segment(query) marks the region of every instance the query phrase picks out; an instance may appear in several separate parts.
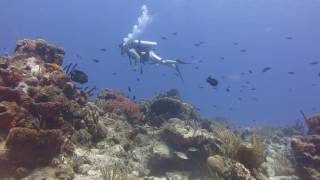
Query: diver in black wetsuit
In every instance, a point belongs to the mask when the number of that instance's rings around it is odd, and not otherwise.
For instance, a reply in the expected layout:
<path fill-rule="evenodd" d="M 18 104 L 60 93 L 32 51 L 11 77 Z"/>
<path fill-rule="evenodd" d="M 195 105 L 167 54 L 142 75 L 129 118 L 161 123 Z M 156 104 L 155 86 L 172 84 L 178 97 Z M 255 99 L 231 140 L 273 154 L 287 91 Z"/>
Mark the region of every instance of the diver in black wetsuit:
<path fill-rule="evenodd" d="M 142 68 L 141 65 L 147 63 L 152 64 L 156 64 L 165 65 L 172 68 L 176 70 L 182 80 L 183 80 L 179 69 L 178 64 L 188 64 L 182 61 L 178 60 L 163 59 L 153 51 L 154 47 L 157 46 L 157 42 L 138 40 L 131 40 L 120 45 L 121 50 L 121 54 L 125 54 L 128 56 L 130 60 L 133 59 L 136 69 L 139 64 L 142 72 Z"/>

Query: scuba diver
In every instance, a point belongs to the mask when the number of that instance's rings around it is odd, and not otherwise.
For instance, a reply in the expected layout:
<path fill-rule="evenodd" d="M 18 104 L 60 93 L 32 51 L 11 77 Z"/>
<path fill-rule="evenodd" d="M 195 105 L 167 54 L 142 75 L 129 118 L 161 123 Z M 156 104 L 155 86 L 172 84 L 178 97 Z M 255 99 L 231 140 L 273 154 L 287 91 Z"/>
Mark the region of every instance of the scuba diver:
<path fill-rule="evenodd" d="M 174 68 L 183 82 L 183 78 L 179 69 L 178 64 L 189 64 L 180 60 L 176 60 L 164 59 L 159 56 L 154 50 L 155 46 L 157 46 L 157 42 L 148 41 L 140 40 L 132 40 L 123 43 L 120 45 L 121 53 L 122 55 L 126 54 L 129 58 L 130 62 L 131 65 L 132 63 L 131 59 L 132 60 L 134 61 L 135 69 L 137 69 L 139 65 L 140 67 L 140 73 L 143 74 L 142 65 L 147 63 L 149 64 L 164 65 L 173 68 L 173 70 Z"/>

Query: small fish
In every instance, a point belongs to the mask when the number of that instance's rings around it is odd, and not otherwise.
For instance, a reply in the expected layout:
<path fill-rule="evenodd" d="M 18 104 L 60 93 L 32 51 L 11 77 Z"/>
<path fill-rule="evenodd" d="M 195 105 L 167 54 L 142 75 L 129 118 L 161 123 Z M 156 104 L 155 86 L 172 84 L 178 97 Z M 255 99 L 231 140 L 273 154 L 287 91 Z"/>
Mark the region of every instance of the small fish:
<path fill-rule="evenodd" d="M 208 78 L 207 76 L 206 82 L 210 84 L 212 86 L 217 86 L 218 84 L 218 80 L 215 79 L 210 76 Z"/>
<path fill-rule="evenodd" d="M 248 70 L 249 73 L 252 74 L 253 74 L 253 71 L 252 70 Z"/>
<path fill-rule="evenodd" d="M 262 69 L 262 71 L 263 73 L 268 71 L 271 70 L 271 67 L 266 67 Z"/>
<path fill-rule="evenodd" d="M 249 90 L 255 91 L 256 89 L 257 88 L 252 88 Z"/>
<path fill-rule="evenodd" d="M 320 77 L 320 73 L 318 73 L 319 78 Z"/>
<path fill-rule="evenodd" d="M 93 62 L 98 63 L 101 61 L 98 59 L 92 59 Z"/>
<path fill-rule="evenodd" d="M 230 88 L 226 88 L 226 92 L 230 92 Z"/>
<path fill-rule="evenodd" d="M 199 150 L 197 148 L 193 147 L 189 147 L 188 150 L 190 152 L 197 152 Z"/>
<path fill-rule="evenodd" d="M 294 38 L 290 36 L 286 37 L 284 37 L 286 38 L 284 39 L 291 40 Z"/>
<path fill-rule="evenodd" d="M 78 83 L 83 84 L 88 82 L 88 77 L 86 73 L 82 71 L 76 69 L 72 71 L 71 71 L 70 75 L 70 79 Z"/>
<path fill-rule="evenodd" d="M 132 98 L 133 102 L 134 101 L 136 100 L 136 96 L 134 95 Z"/>
<path fill-rule="evenodd" d="M 316 65 L 320 63 L 318 61 L 314 61 L 309 64 L 311 65 Z"/>
<path fill-rule="evenodd" d="M 131 92 L 132 91 L 130 87 L 128 87 L 128 91 Z"/>
<path fill-rule="evenodd" d="M 83 59 L 81 58 L 83 57 L 78 54 L 76 54 L 76 58 L 79 59 Z"/>
<path fill-rule="evenodd" d="M 176 36 L 178 33 L 177 32 L 174 32 L 170 34 Z"/>
<path fill-rule="evenodd" d="M 222 60 L 226 59 L 224 57 L 220 57 L 221 61 Z"/>
<path fill-rule="evenodd" d="M 100 51 L 105 52 L 108 50 L 105 48 L 101 48 Z"/>
<path fill-rule="evenodd" d="M 193 68 L 197 70 L 200 68 L 197 66 L 195 67 Z"/>
<path fill-rule="evenodd" d="M 162 40 L 166 40 L 168 38 L 164 36 L 161 37 Z"/>
<path fill-rule="evenodd" d="M 234 42 L 234 43 L 232 44 L 236 46 L 240 44 L 238 42 Z"/>
<path fill-rule="evenodd" d="M 205 88 L 203 86 L 199 86 L 200 90 L 201 89 Z"/>
<path fill-rule="evenodd" d="M 176 155 L 180 158 L 185 160 L 189 159 L 185 153 L 181 152 L 175 152 Z"/>
<path fill-rule="evenodd" d="M 291 75 L 295 74 L 296 73 L 291 71 L 289 72 L 287 73 Z"/>
<path fill-rule="evenodd" d="M 117 73 L 115 72 L 113 72 L 112 75 L 117 75 Z"/>
<path fill-rule="evenodd" d="M 136 81 L 140 81 L 140 78 L 136 78 Z"/>
<path fill-rule="evenodd" d="M 247 52 L 247 50 L 245 49 L 241 49 L 242 54 L 243 53 Z"/>
<path fill-rule="evenodd" d="M 190 55 L 190 58 L 194 58 L 196 57 L 192 55 L 191 57 Z"/>

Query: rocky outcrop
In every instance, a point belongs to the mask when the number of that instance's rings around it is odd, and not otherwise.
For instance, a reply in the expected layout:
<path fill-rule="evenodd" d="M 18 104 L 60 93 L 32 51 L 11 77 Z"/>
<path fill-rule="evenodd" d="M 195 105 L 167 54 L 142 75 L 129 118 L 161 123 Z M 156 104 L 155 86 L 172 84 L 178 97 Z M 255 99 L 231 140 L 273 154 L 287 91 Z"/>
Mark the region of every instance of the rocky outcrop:
<path fill-rule="evenodd" d="M 38 131 L 34 129 L 26 128 L 12 128 L 10 131 L 6 141 L 6 145 L 8 149 L 8 157 L 16 163 L 30 168 L 35 167 L 47 165 L 51 160 L 52 158 L 60 153 L 61 147 L 64 141 L 62 136 L 62 132 L 59 130 L 42 130 Z"/>
<path fill-rule="evenodd" d="M 164 122 L 170 119 L 171 118 L 178 118 L 182 120 L 199 120 L 200 118 L 198 114 L 194 108 L 189 104 L 181 101 L 178 97 L 173 96 L 160 96 L 148 101 L 147 101 L 141 104 L 141 107 L 142 111 L 145 116 L 145 121 L 150 122 L 152 125 L 159 126 Z"/>
<path fill-rule="evenodd" d="M 295 136 L 293 139 L 291 144 L 293 151 L 297 164 L 296 171 L 297 175 L 303 179 L 307 179 L 314 180 L 320 179 L 320 123 L 320 115 L 314 115 L 306 119 L 306 123 L 309 129 L 308 133 L 306 135 L 300 136 Z"/>
<path fill-rule="evenodd" d="M 213 179 L 222 180 L 236 180 L 234 179 L 241 180 L 255 180 L 256 178 L 252 176 L 249 170 L 247 169 L 241 164 L 219 155 L 214 155 L 216 156 L 209 156 L 207 160 L 207 164 L 210 174 Z"/>

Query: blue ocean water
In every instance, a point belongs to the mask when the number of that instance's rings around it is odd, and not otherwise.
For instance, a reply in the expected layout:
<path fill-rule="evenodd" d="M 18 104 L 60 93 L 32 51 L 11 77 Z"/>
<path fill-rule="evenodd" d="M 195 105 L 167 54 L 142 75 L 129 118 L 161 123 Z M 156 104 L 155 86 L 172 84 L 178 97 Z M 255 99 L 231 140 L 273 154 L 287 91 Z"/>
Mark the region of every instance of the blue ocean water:
<path fill-rule="evenodd" d="M 302 110 L 307 114 L 319 112 L 320 64 L 310 64 L 320 60 L 319 44 L 320 40 L 320 0 L 301 1 L 303 0 L 166 0 L 157 1 L 145 0 L 95 0 L 91 1 L 77 0 L 49 0 L 45 1 L 37 0 L 22 1 L 16 0 L 1 0 L 0 5 L 0 54 L 11 53 L 14 49 L 16 40 L 26 38 L 44 38 L 49 42 L 63 47 L 66 52 L 65 64 L 70 63 L 78 63 L 79 68 L 87 72 L 89 76 L 89 86 L 106 87 L 129 94 L 128 87 L 132 89 L 131 96 L 135 95 L 138 99 L 149 98 L 172 88 L 178 89 L 183 99 L 200 109 L 201 114 L 206 117 L 224 117 L 240 125 L 273 124 L 288 124 L 302 118 L 298 111 Z M 184 80 L 183 84 L 174 71 L 166 67 L 151 65 L 144 66 L 144 73 L 134 72 L 127 57 L 121 55 L 118 46 L 131 30 L 141 12 L 140 7 L 145 4 L 148 8 L 153 19 L 139 39 L 158 41 L 157 52 L 164 57 L 183 60 L 192 63 L 180 66 Z M 209 75 L 220 81 L 217 87 L 212 87 L 205 81 Z M 261 70 L 266 67 L 272 68 L 264 74 Z M 201 41 L 205 42 L 201 46 L 197 47 L 193 45 Z M 94 63 L 91 59 L 99 59 L 100 63 Z M 106 53 L 99 50 L 106 47 Z M 172 35 L 173 32 L 177 32 L 176 36 Z M 165 36 L 166 40 L 161 39 Z"/>

